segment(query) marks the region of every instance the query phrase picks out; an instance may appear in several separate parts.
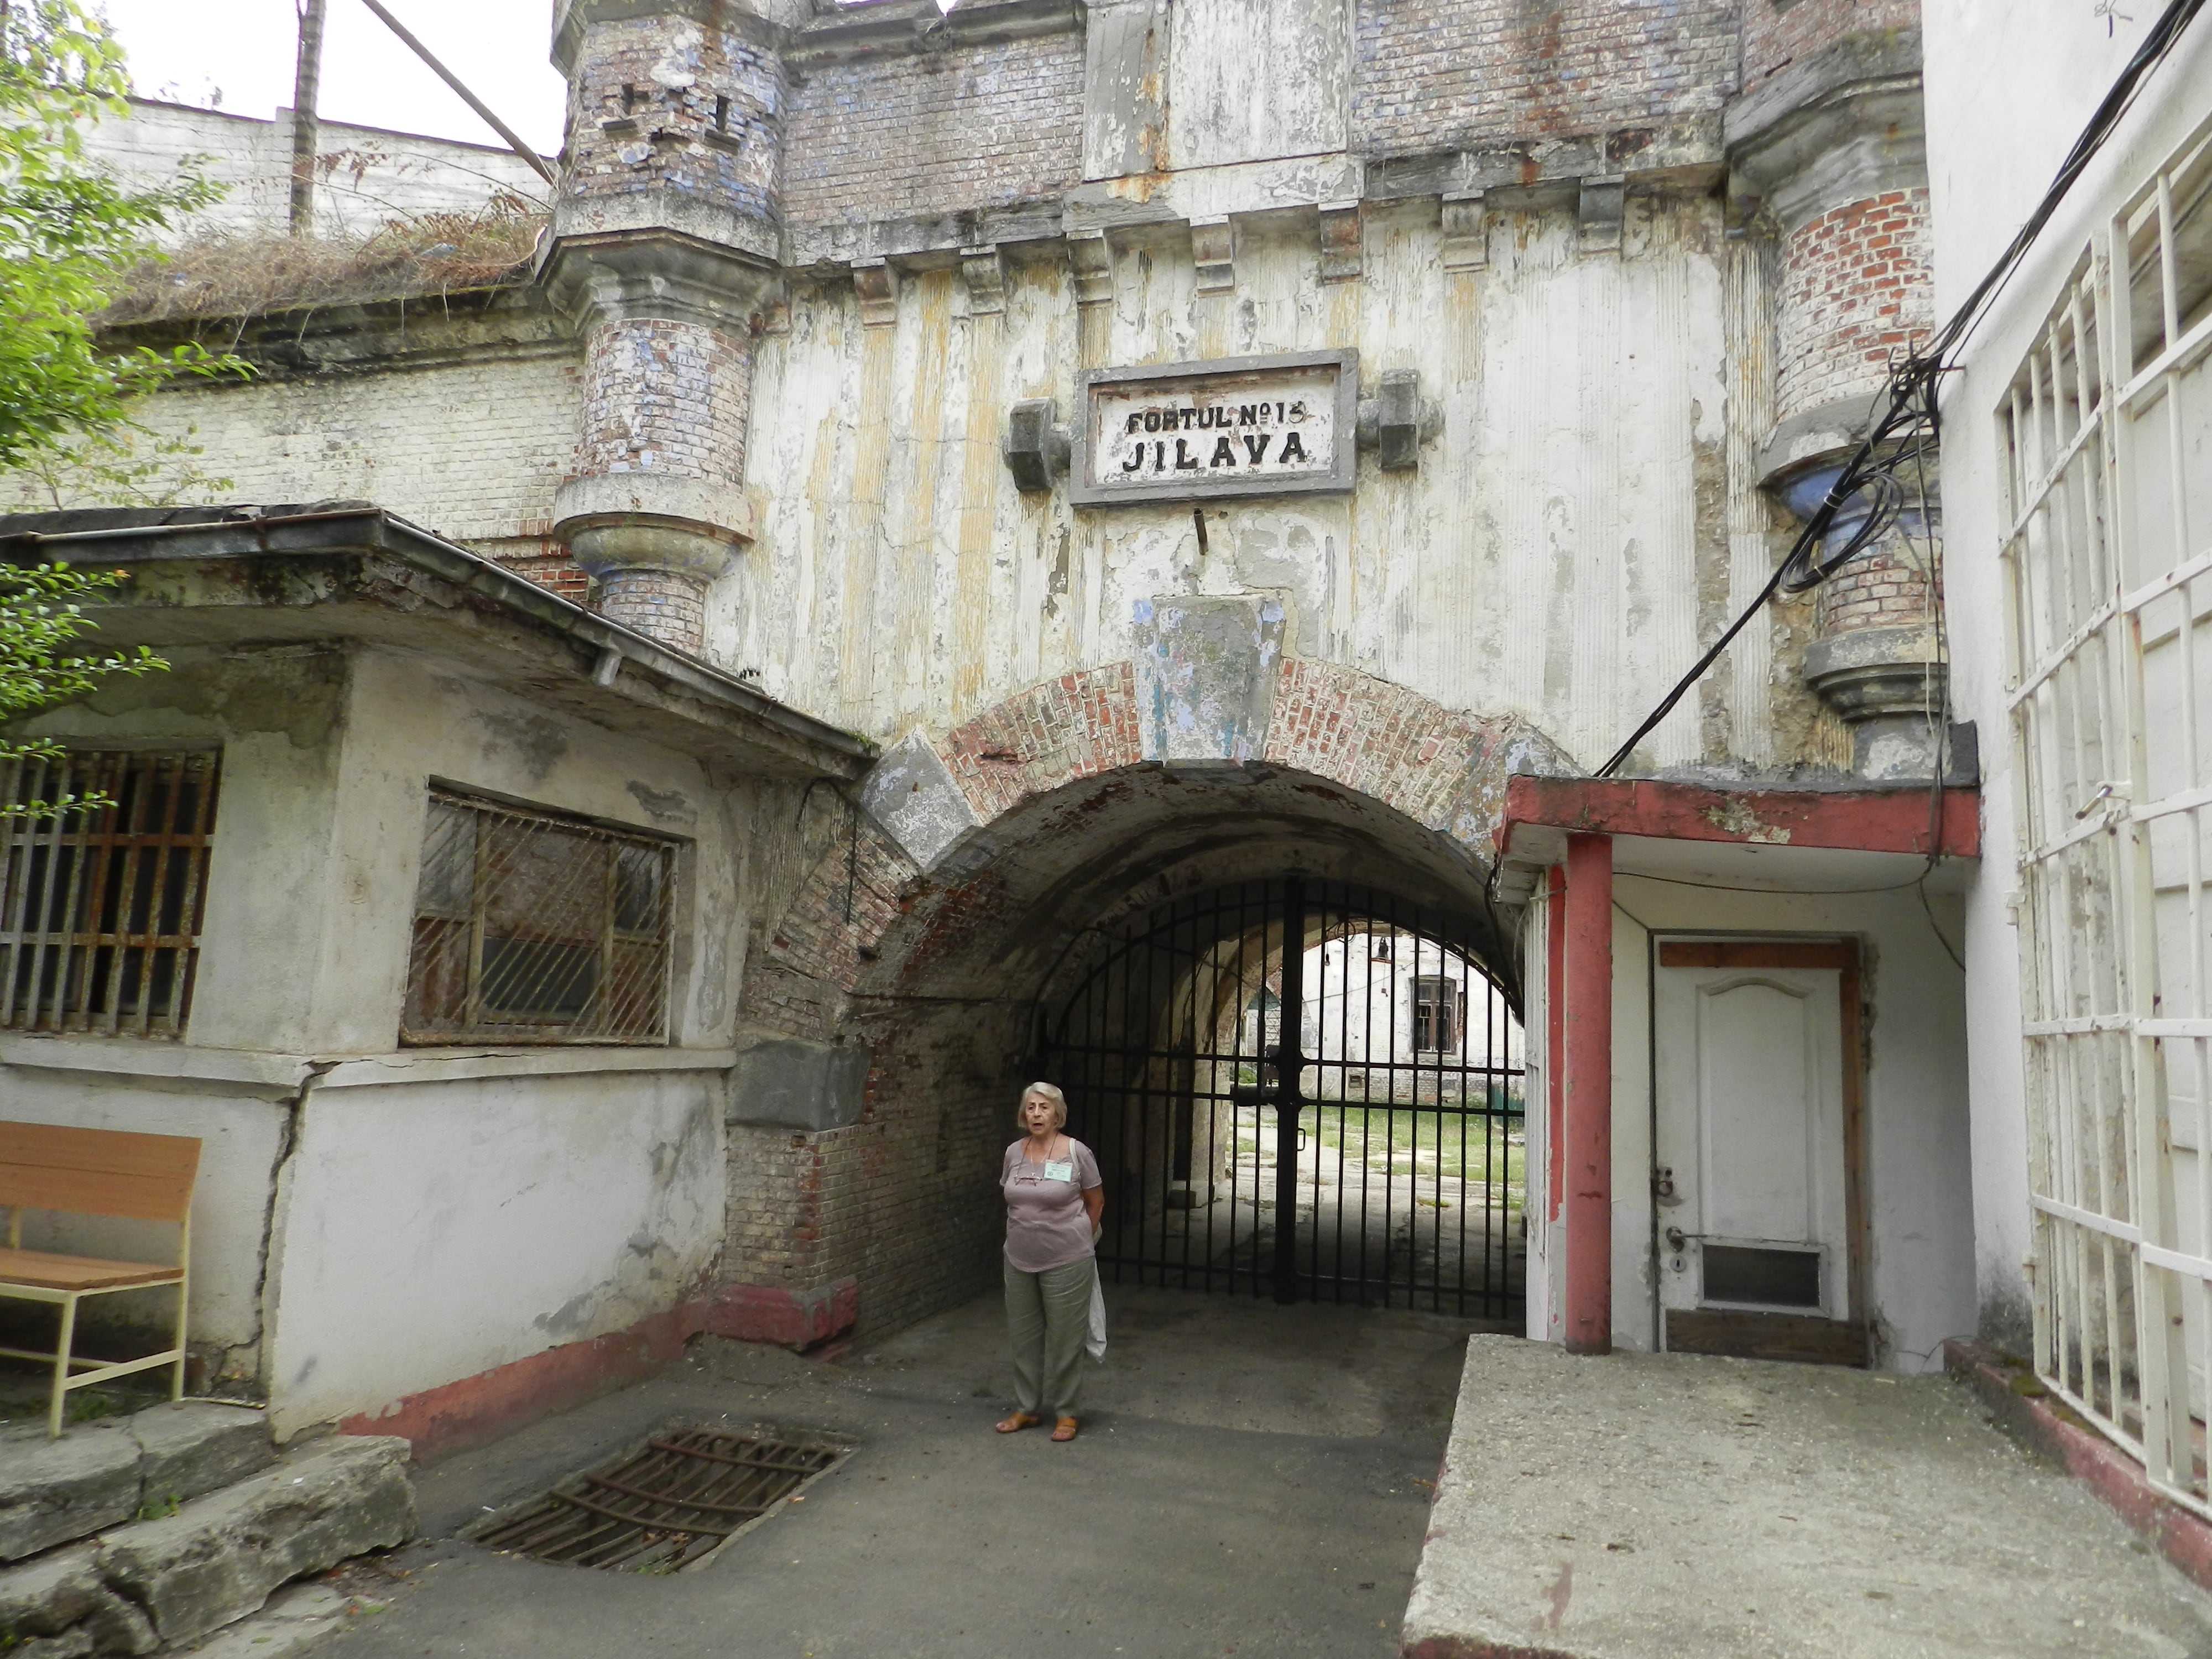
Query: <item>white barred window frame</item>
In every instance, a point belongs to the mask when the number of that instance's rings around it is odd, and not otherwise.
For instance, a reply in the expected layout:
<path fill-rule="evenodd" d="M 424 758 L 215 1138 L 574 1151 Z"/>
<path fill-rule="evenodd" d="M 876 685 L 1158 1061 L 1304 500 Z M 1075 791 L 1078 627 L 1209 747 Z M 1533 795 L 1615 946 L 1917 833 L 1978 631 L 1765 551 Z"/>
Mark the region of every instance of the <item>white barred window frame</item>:
<path fill-rule="evenodd" d="M 2022 847 L 2019 911 L 2033 1216 L 2035 1368 L 2046 1384 L 2142 1460 L 2154 1485 L 2211 1516 L 2202 1443 L 2212 1353 L 2212 125 L 2196 133 L 2100 230 L 2015 380 L 1999 418 L 2011 520 L 2003 550 L 2010 724 Z"/>

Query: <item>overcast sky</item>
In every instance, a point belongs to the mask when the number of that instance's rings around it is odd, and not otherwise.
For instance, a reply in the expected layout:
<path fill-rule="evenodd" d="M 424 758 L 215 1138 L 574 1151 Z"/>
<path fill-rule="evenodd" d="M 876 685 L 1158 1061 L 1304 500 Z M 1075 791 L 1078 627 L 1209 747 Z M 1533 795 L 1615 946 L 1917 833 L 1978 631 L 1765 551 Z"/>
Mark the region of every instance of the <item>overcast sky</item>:
<path fill-rule="evenodd" d="M 291 101 L 297 24 L 294 0 L 98 0 L 126 50 L 138 94 L 264 118 Z M 550 156 L 560 148 L 564 88 L 548 62 L 552 0 L 384 0 L 389 9 L 526 140 Z M 319 110 L 327 118 L 498 145 L 501 141 L 357 0 L 329 0 Z"/>

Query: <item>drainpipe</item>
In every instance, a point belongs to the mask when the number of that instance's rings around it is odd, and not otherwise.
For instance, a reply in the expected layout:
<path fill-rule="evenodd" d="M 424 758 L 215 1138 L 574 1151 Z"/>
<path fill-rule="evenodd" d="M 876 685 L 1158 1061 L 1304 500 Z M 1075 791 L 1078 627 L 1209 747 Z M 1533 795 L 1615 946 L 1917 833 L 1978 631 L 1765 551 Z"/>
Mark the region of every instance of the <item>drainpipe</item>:
<path fill-rule="evenodd" d="M 1611 1352 L 1612 1194 L 1611 1190 L 1612 917 L 1613 850 L 1609 836 L 1577 833 L 1568 836 L 1565 903 L 1565 1006 L 1563 1012 L 1564 1133 L 1559 1152 L 1565 1189 L 1565 1345 L 1571 1353 L 1602 1354 Z"/>

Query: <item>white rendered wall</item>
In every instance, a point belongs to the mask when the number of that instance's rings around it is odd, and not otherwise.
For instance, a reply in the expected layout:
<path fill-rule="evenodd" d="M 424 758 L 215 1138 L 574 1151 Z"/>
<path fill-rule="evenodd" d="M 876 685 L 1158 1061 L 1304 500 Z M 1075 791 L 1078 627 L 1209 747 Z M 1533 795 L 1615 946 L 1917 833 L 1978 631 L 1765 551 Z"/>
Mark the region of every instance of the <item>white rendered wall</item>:
<path fill-rule="evenodd" d="M 1698 606 L 1728 603 L 1728 514 L 1729 483 L 1723 226 L 1712 204 L 1633 198 L 1622 252 L 1582 253 L 1571 211 L 1498 215 L 1485 270 L 1444 271 L 1437 202 L 1369 204 L 1360 281 L 1319 283 L 1312 226 L 1261 216 L 1238 220 L 1234 295 L 1195 295 L 1188 237 L 1119 246 L 1114 301 L 1079 313 L 1063 264 L 1014 264 L 1002 313 L 972 315 L 957 270 L 903 275 L 895 325 L 864 328 L 849 285 L 796 286 L 787 326 L 760 342 L 747 474 L 760 508 L 758 539 L 709 597 L 709 654 L 759 670 L 769 694 L 887 740 L 921 723 L 940 732 L 1042 678 L 1130 656 L 1140 605 L 1167 594 L 1263 594 L 1285 605 L 1286 653 L 1352 666 L 1407 686 L 1450 708 L 1530 719 L 1589 763 L 1602 757 L 1698 653 Z M 999 454 L 1007 407 L 1018 398 L 1056 398 L 1064 420 L 1079 368 L 1356 345 L 1364 383 L 1413 368 L 1442 423 L 1415 473 L 1386 473 L 1364 456 L 1354 495 L 1210 505 L 1204 555 L 1187 503 L 1091 509 L 1017 491 Z M 1650 742 L 1660 763 L 1699 758 L 1698 712 L 1686 703 Z M 1775 750 L 1763 684 L 1745 732 L 1754 759 Z"/>
<path fill-rule="evenodd" d="M 114 1040 L 11 1036 L 0 1037 L 0 1116 L 17 1121 L 196 1138 L 203 1141 L 200 1171 L 193 1195 L 188 1336 L 194 1345 L 214 1344 L 227 1351 L 225 1368 L 251 1378 L 257 1370 L 262 1249 L 275 1175 L 283 1154 L 288 1114 L 284 1101 L 305 1073 L 304 1066 L 198 1065 L 172 1045 Z M 26 1215 L 25 1246 L 126 1260 L 174 1261 L 175 1230 L 167 1224 L 38 1212 Z M 166 1322 L 174 1304 L 172 1291 L 113 1297 L 113 1313 L 135 1323 Z"/>
<path fill-rule="evenodd" d="M 1940 1366 L 1942 1340 L 1973 1333 L 1976 1318 L 1973 1216 L 1965 1200 L 1971 1164 L 1962 977 L 1941 950 L 1914 891 L 1825 896 L 1735 892 L 1644 881 L 1621 872 L 1615 881 L 1613 1073 L 1613 1332 L 1615 1346 L 1640 1352 L 1654 1346 L 1653 1261 L 1650 1254 L 1650 933 L 1854 936 L 1862 942 L 1869 1061 L 1865 1092 L 1871 1259 L 1867 1310 L 1880 1334 L 1880 1364 L 1893 1371 L 1917 1372 Z M 1565 1265 L 1559 1228 L 1535 1237 L 1545 1200 L 1532 1127 L 1529 1186 L 1532 1219 L 1529 1334 L 1557 1337 Z M 1545 987 L 1539 958 L 1529 957 L 1527 983 L 1531 1055 L 1540 1057 Z M 1931 894 L 1936 915 L 1954 938 L 1960 921 L 1956 900 Z M 1536 1073 L 1531 1070 L 1530 1123 L 1538 1118 Z"/>
<path fill-rule="evenodd" d="M 211 235 L 285 233 L 289 221 L 293 143 L 290 112 L 280 109 L 273 121 L 134 98 L 126 114 L 94 122 L 85 133 L 88 155 L 137 183 L 171 182 L 179 156 L 199 155 L 205 177 L 224 187 L 223 199 L 164 237 L 170 244 Z M 326 121 L 319 127 L 315 230 L 326 237 L 356 237 L 373 233 L 389 222 L 436 212 L 472 213 L 502 192 L 535 202 L 550 195 L 544 179 L 512 150 Z"/>
<path fill-rule="evenodd" d="M 690 759 L 465 677 L 430 659 L 359 647 L 170 651 L 175 668 L 40 719 L 37 727 L 80 744 L 221 742 L 224 754 L 198 982 L 184 1041 L 0 1036 L 0 1092 L 9 1116 L 199 1136 L 206 1142 L 196 1201 L 194 1338 L 230 1348 L 233 1370 L 265 1383 L 279 1433 L 357 1413 L 672 1309 L 698 1290 L 721 1247 L 724 1188 L 722 1115 L 752 875 L 738 828 L 743 797 Z M 678 864 L 672 1047 L 399 1049 L 398 1035 L 428 785 L 432 779 L 684 839 Z M 80 1221 L 53 1230 L 54 1240 L 129 1255 L 157 1254 L 161 1241 L 134 1224 Z"/>
<path fill-rule="evenodd" d="M 722 1074 L 719 1072 L 634 1073 L 614 1071 L 319 1089 L 310 1097 L 283 1184 L 275 1236 L 269 1378 L 272 1428 L 282 1437 L 315 1424 L 378 1410 L 405 1397 L 554 1347 L 619 1330 L 696 1295 L 718 1257 L 723 1224 Z"/>
<path fill-rule="evenodd" d="M 2094 231 L 2212 111 L 2212 21 L 2200 15 L 2071 192 L 1968 345 L 1944 398 L 1945 580 L 1956 714 L 1978 724 L 1984 773 L 1984 854 L 1979 878 L 1966 894 L 1966 922 L 1978 1294 L 1984 1334 L 2024 1346 L 2027 1323 L 2029 1232 L 2017 933 L 2007 906 L 2018 884 L 2014 788 L 2006 706 L 1999 550 L 2006 515 L 1995 410 Z M 1923 11 L 1938 315 L 1948 317 L 1980 280 L 2041 198 L 2061 159 L 2162 7 L 2141 7 L 2131 20 L 2106 20 L 2064 0 L 1929 0 Z"/>

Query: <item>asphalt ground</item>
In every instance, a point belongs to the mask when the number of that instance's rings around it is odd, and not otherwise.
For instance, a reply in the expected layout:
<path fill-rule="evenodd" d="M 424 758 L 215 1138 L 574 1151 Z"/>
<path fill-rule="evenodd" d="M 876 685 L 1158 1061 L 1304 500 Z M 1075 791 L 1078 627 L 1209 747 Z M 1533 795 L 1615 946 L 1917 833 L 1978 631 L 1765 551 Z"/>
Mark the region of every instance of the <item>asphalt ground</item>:
<path fill-rule="evenodd" d="M 709 1339 L 663 1376 L 417 1473 L 423 1540 L 377 1564 L 389 1597 L 325 1646 L 331 1659 L 501 1656 L 748 1659 L 1014 1659 L 1014 1656 L 1382 1656 L 1395 1654 L 1461 1378 L 1468 1324 L 1435 1316 L 1109 1287 L 1109 1352 L 1088 1371 L 1082 1435 L 1056 1445 L 1040 1429 L 1000 1437 L 990 1426 L 1009 1406 L 1002 1316 L 996 1294 L 828 1361 Z M 674 1425 L 757 1425 L 851 1439 L 851 1457 L 702 1565 L 664 1576 L 592 1571 L 495 1554 L 458 1538 L 465 1527 Z"/>

